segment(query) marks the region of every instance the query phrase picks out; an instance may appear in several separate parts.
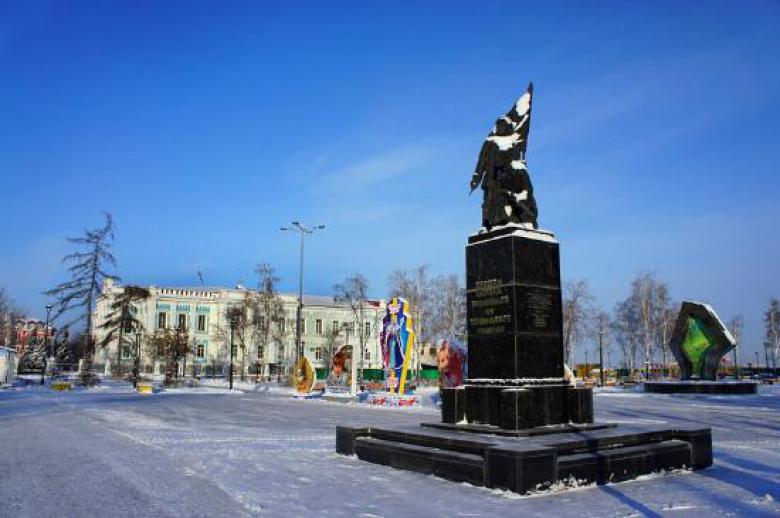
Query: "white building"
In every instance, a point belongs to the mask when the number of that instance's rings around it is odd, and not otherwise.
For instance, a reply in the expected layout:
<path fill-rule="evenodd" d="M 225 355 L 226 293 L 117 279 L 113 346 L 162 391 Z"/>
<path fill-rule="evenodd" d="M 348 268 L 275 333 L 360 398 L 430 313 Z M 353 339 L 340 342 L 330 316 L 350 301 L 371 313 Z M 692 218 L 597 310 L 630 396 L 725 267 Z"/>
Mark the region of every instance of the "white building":
<path fill-rule="evenodd" d="M 179 369 L 195 375 L 224 375 L 229 365 L 229 326 L 226 316 L 228 307 L 240 304 L 250 290 L 239 285 L 235 288 L 217 287 L 168 287 L 148 286 L 151 297 L 133 304 L 132 313 L 142 324 L 142 330 L 129 329 L 123 335 L 121 349 L 117 350 L 119 339 L 117 335 L 106 347 L 98 347 L 95 360 L 99 365 L 109 361 L 114 371 L 119 359 L 123 372 L 131 369 L 135 357 L 136 339 L 141 343 L 141 372 L 151 372 L 156 359 L 149 340 L 158 329 L 180 329 L 186 331 L 192 351 L 180 364 Z M 381 369 L 379 334 L 386 304 L 381 300 L 369 300 L 365 306 L 363 322 L 356 322 L 355 313 L 348 305 L 335 303 L 332 297 L 303 295 L 302 341 L 305 354 L 316 368 L 325 369 L 328 365 L 328 334 L 331 329 L 340 329 L 338 344 L 358 345 L 356 326 L 361 324 L 368 333 L 363 358 L 363 369 Z M 295 358 L 297 295 L 280 294 L 285 316 L 284 320 L 271 325 L 278 325 L 284 336 L 277 342 L 261 345 L 258 338 L 252 337 L 243 352 L 237 345 L 234 368 L 269 376 L 288 373 Z M 94 312 L 95 335 L 96 343 L 101 343 L 107 332 L 99 326 L 109 316 L 111 303 L 125 288 L 108 280 Z M 370 378 L 372 371 L 364 371 Z"/>

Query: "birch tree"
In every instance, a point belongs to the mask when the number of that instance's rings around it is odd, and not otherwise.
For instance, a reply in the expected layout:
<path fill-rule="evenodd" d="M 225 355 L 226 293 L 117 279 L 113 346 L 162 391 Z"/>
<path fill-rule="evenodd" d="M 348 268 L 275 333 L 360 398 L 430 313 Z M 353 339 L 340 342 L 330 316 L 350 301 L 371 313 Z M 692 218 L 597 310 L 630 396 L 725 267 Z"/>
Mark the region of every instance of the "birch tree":
<path fill-rule="evenodd" d="M 733 354 L 735 369 L 735 376 L 739 378 L 738 350 L 742 344 L 742 337 L 744 326 L 744 316 L 740 313 L 732 317 L 729 323 L 729 329 L 735 341 L 735 346 L 733 350 Z"/>
<path fill-rule="evenodd" d="M 564 362 L 572 366 L 574 350 L 577 343 L 588 335 L 590 329 L 594 311 L 593 306 L 594 299 L 590 292 L 589 285 L 585 279 L 567 281 L 564 285 L 562 305 L 563 327 Z"/>
<path fill-rule="evenodd" d="M 780 354 L 780 301 L 776 298 L 771 298 L 767 309 L 764 314 L 765 332 L 766 341 L 771 352 L 773 366 L 776 366 L 776 359 L 779 352 Z"/>

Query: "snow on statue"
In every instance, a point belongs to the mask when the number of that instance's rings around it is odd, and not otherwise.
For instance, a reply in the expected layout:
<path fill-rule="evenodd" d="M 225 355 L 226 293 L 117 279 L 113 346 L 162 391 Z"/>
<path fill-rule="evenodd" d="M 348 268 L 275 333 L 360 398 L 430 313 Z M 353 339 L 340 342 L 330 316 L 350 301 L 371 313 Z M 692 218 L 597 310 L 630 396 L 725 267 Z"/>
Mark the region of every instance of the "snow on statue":
<path fill-rule="evenodd" d="M 533 188 L 526 164 L 526 150 L 529 133 L 533 86 L 530 82 L 526 93 L 517 101 L 506 115 L 498 119 L 493 129 L 484 142 L 470 183 L 471 193 L 479 186 L 483 188 L 482 220 L 485 229 L 489 230 L 493 227 L 510 223 L 517 223 L 529 225 L 533 228 L 537 228 L 537 208 L 533 193 Z"/>

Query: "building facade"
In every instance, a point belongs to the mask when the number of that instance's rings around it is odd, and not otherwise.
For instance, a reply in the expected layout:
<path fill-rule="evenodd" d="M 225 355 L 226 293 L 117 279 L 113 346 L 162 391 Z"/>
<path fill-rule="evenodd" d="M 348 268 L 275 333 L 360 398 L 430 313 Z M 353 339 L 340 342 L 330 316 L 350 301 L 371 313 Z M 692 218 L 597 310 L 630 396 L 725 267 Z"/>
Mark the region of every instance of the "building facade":
<path fill-rule="evenodd" d="M 47 327 L 46 323 L 37 319 L 22 317 L 16 319 L 14 325 L 14 337 L 15 343 L 10 345 L 15 351 L 17 358 L 23 357 L 28 349 L 38 344 L 42 344 L 49 340 L 49 344 L 53 343 L 55 333 L 55 329 L 51 324 Z"/>
<path fill-rule="evenodd" d="M 118 334 L 104 346 L 98 346 L 95 361 L 99 366 L 109 362 L 115 372 L 118 361 L 120 371 L 130 371 L 139 347 L 141 372 L 153 372 L 155 362 L 161 360 L 154 346 L 154 337 L 165 330 L 182 333 L 186 338 L 189 350 L 178 363 L 179 372 L 199 376 L 224 376 L 230 364 L 230 327 L 227 316 L 229 308 L 239 306 L 255 292 L 244 287 L 171 287 L 147 286 L 150 297 L 132 303 L 130 311 L 141 324 L 139 329 L 128 327 L 123 329 L 121 343 Z M 362 323 L 356 321 L 355 313 L 349 305 L 336 303 L 332 297 L 303 295 L 301 334 L 304 353 L 320 372 L 327 368 L 333 349 L 343 345 L 357 345 L 360 341 L 356 326 L 361 325 L 367 337 L 362 357 L 362 369 L 377 371 L 381 367 L 379 334 L 385 305 L 383 300 L 368 300 L 364 307 Z M 288 374 L 296 358 L 296 333 L 297 295 L 279 294 L 285 318 L 269 324 L 275 326 L 274 339 L 263 341 L 262 334 L 245 328 L 234 334 L 235 351 L 234 370 L 239 373 L 271 376 Z M 124 290 L 124 286 L 107 281 L 94 313 L 94 336 L 97 344 L 103 343 L 108 331 L 100 326 L 109 318 L 112 303 Z M 252 325 L 266 325 L 261 322 Z"/>

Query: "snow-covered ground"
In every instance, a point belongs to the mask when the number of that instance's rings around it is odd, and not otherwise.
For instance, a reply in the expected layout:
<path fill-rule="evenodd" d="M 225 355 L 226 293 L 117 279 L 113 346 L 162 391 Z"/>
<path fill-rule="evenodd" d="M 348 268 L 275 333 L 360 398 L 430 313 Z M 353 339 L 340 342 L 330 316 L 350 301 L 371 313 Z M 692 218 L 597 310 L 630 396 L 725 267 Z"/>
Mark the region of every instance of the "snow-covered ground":
<path fill-rule="evenodd" d="M 151 396 L 136 395 L 125 384 L 109 384 L 93 389 L 61 393 L 38 387 L 0 391 L 0 516 L 246 516 L 254 514 L 312 516 L 535 516 L 780 516 L 780 387 L 763 387 L 757 396 L 662 395 L 606 390 L 595 393 L 597 420 L 623 423 L 656 425 L 676 421 L 713 427 L 715 466 L 698 472 L 653 476 L 630 482 L 524 497 L 375 465 L 335 454 L 335 425 L 372 424 L 387 426 L 439 420 L 427 394 L 422 408 L 392 409 L 293 399 L 285 388 L 236 384 L 233 392 L 217 381 L 208 387 L 178 389 Z"/>

